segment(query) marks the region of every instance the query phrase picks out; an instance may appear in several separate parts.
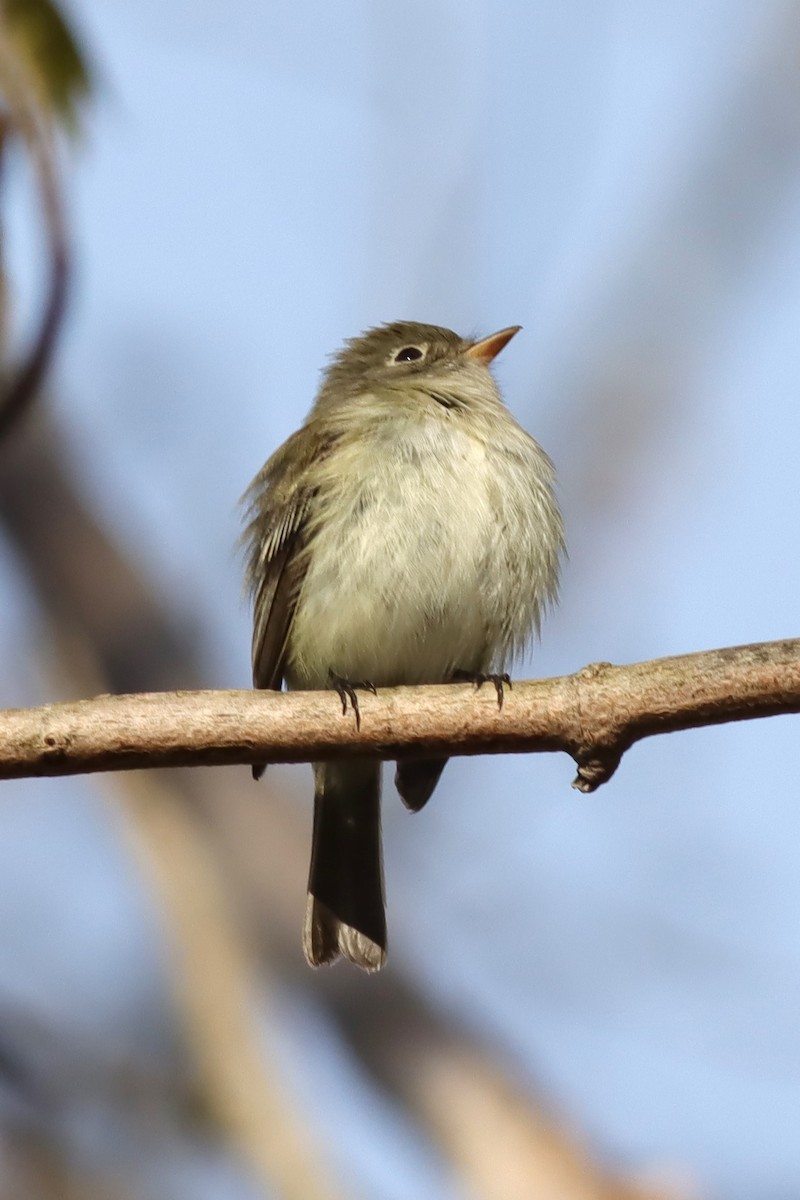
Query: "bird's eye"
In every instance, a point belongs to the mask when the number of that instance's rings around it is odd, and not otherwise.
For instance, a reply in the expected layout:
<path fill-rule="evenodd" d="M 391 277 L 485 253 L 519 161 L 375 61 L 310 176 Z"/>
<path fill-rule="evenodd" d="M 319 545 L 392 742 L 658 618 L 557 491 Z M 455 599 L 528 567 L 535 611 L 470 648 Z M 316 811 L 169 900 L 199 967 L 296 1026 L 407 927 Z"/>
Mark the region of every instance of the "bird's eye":
<path fill-rule="evenodd" d="M 423 349 L 417 346 L 407 346 L 397 351 L 392 360 L 395 363 L 399 363 L 415 361 L 422 359 L 424 355 Z"/>

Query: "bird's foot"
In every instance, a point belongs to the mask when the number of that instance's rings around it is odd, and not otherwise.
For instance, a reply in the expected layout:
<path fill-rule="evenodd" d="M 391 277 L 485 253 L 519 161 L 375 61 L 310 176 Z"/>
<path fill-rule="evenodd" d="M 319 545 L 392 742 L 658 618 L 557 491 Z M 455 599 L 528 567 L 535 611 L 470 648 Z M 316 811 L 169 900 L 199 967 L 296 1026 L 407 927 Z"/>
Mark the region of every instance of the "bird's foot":
<path fill-rule="evenodd" d="M 360 730 L 361 720 L 357 689 L 364 689 L 377 696 L 375 685 L 368 681 L 349 681 L 331 670 L 328 675 L 331 686 L 339 695 L 342 705 L 342 714 L 347 715 L 348 701 L 355 716 L 356 728 Z"/>
<path fill-rule="evenodd" d="M 477 690 L 486 682 L 491 682 L 496 690 L 498 709 L 502 709 L 504 700 L 504 689 L 506 685 L 511 690 L 513 686 L 509 673 L 493 673 L 475 672 L 463 670 L 455 670 L 452 677 L 454 681 L 475 683 Z"/>

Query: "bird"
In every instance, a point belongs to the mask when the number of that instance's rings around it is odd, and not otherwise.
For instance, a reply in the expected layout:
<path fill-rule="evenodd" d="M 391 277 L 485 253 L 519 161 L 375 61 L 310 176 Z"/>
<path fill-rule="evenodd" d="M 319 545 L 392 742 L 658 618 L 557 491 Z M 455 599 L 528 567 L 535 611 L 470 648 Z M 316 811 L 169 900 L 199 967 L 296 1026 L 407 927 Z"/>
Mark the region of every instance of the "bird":
<path fill-rule="evenodd" d="M 483 338 L 463 337 L 443 326 L 396 320 L 350 338 L 330 361 L 306 421 L 269 458 L 244 494 L 246 579 L 253 606 L 252 670 L 256 689 L 334 689 L 359 714 L 357 690 L 468 680 L 494 682 L 501 705 L 510 665 L 538 632 L 543 612 L 556 601 L 565 542 L 551 459 L 506 407 L 490 368 L 495 358 L 521 328 L 513 325 Z M 380 821 L 381 763 L 377 758 L 314 762 L 314 817 L 303 947 L 313 967 L 343 958 L 370 972 L 386 961 L 387 943 Z M 394 783 L 405 805 L 416 813 L 429 801 L 447 760 L 437 757 L 398 761 Z"/>

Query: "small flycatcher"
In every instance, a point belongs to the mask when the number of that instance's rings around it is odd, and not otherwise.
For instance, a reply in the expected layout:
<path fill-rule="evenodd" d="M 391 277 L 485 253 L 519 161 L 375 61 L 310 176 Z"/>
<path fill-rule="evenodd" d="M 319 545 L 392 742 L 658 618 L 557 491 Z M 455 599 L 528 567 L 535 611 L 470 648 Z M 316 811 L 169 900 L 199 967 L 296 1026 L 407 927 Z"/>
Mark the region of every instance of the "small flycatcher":
<path fill-rule="evenodd" d="M 553 489 L 553 463 L 507 410 L 488 367 L 520 327 L 512 326 L 476 342 L 434 325 L 396 321 L 350 340 L 330 364 L 306 422 L 269 459 L 247 491 L 247 576 L 254 603 L 253 678 L 258 689 L 335 689 L 354 698 L 354 688 L 441 683 L 460 678 L 493 679 L 502 698 L 502 678 L 511 662 L 538 629 L 543 610 L 556 599 L 559 565 L 564 549 L 563 526 Z M 316 762 L 313 841 L 304 936 L 305 957 L 315 966 L 343 956 L 368 971 L 383 966 L 387 946 L 380 831 L 380 761 Z M 407 807 L 417 812 L 430 798 L 447 760 L 399 761 L 394 782 Z"/>

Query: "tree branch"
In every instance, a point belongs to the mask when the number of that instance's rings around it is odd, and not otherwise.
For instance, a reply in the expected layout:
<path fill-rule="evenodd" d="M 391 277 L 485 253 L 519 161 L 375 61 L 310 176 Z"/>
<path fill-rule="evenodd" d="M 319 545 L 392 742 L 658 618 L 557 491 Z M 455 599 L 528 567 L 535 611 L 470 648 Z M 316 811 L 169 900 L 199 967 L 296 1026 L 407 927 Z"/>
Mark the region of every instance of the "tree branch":
<path fill-rule="evenodd" d="M 0 712 L 0 779 L 173 766 L 283 762 L 374 756 L 385 758 L 563 750 L 579 764 L 574 786 L 588 793 L 610 778 L 624 753 L 637 740 L 660 733 L 784 713 L 800 713 L 800 638 L 717 650 L 618 667 L 597 662 L 570 676 L 516 683 L 500 709 L 490 685 L 477 692 L 470 684 L 382 690 L 377 697 L 362 693 L 360 731 L 351 712 L 343 716 L 338 695 L 328 692 L 197 691 L 124 695 Z"/>

